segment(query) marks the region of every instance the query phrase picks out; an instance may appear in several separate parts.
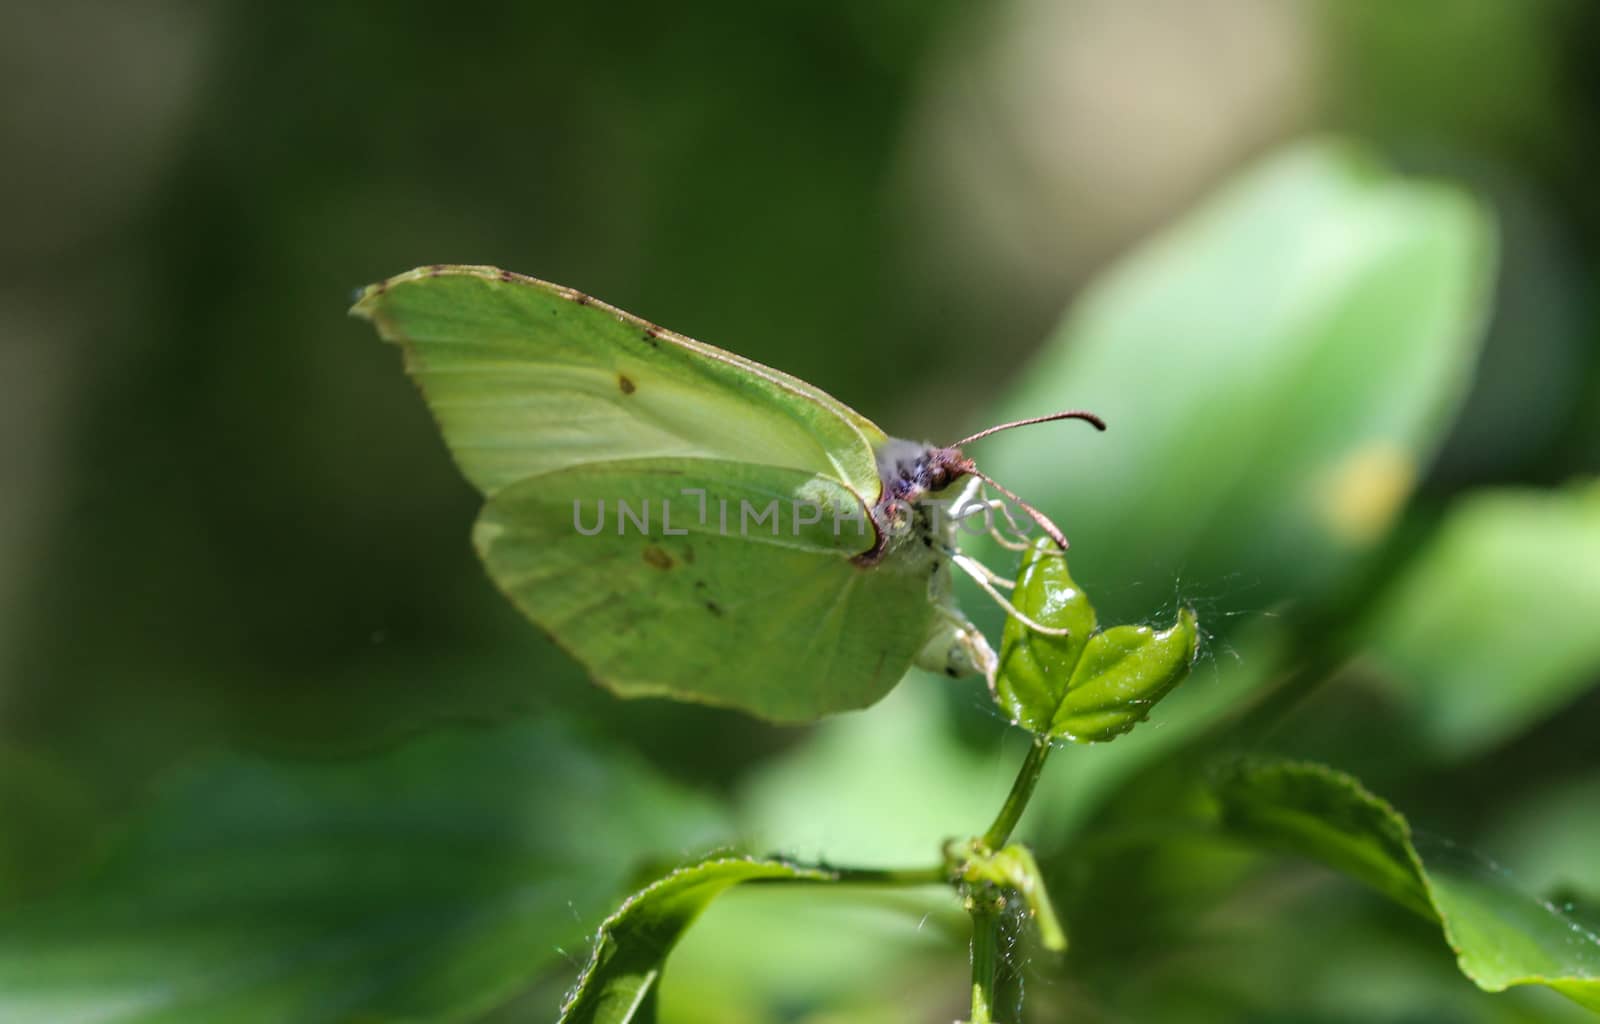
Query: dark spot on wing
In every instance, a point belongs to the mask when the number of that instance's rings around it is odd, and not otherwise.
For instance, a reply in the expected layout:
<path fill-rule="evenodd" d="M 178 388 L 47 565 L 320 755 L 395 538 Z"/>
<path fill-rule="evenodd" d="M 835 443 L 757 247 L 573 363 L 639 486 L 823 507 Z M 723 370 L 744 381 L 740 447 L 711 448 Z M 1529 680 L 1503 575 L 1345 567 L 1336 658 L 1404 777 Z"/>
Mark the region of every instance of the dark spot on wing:
<path fill-rule="evenodd" d="M 434 264 L 429 266 L 429 277 L 436 277 L 441 276 L 445 268 L 445 264 Z"/>
<path fill-rule="evenodd" d="M 705 607 L 714 615 L 720 617 L 724 615 L 724 611 L 715 601 L 705 601 Z"/>
<path fill-rule="evenodd" d="M 707 581 L 703 580 L 695 580 L 694 587 L 698 589 L 704 589 L 708 587 Z"/>
<path fill-rule="evenodd" d="M 647 326 L 644 331 L 644 338 L 654 347 L 659 347 L 659 332 L 657 328 L 653 326 Z"/>
<path fill-rule="evenodd" d="M 618 374 L 618 386 L 622 393 L 626 395 L 632 395 L 637 389 L 633 381 L 626 376 Z"/>
<path fill-rule="evenodd" d="M 501 281 L 512 282 L 517 279 L 517 275 L 509 271 L 503 269 L 498 271 L 498 277 Z"/>
<path fill-rule="evenodd" d="M 593 301 L 590 296 L 582 293 L 576 293 L 573 298 L 573 301 L 580 306 L 585 306 L 589 304 Z"/>
<path fill-rule="evenodd" d="M 642 553 L 643 561 L 661 570 L 669 570 L 676 564 L 669 554 L 660 548 L 652 545 L 645 548 Z"/>

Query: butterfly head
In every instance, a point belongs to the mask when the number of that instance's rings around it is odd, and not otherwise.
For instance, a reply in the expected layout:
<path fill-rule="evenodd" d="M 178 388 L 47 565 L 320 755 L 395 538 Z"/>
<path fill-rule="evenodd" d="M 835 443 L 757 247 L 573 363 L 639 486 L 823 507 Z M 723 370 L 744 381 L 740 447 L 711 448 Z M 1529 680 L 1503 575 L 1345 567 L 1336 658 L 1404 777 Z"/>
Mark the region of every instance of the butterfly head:
<path fill-rule="evenodd" d="M 890 533 L 897 533 L 913 521 L 912 509 L 924 498 L 941 492 L 969 476 L 980 479 L 1003 495 L 1035 522 L 1064 550 L 1068 545 L 1065 536 L 1048 517 L 982 471 L 963 449 L 969 443 L 1010 428 L 1065 419 L 1083 419 L 1102 431 L 1105 423 L 1093 413 L 1073 410 L 997 425 L 944 447 L 894 438 L 890 439 L 875 452 L 883 491 L 872 518 L 879 529 L 879 540 L 872 550 L 857 558 L 864 565 L 875 564 L 884 554 Z"/>
<path fill-rule="evenodd" d="M 942 448 L 898 439 L 892 439 L 877 452 L 884 499 L 889 501 L 916 502 L 926 495 L 938 493 L 972 472 L 976 466 L 955 446 Z"/>
<path fill-rule="evenodd" d="M 892 442 L 880 456 L 880 469 L 891 469 L 883 474 L 886 498 L 913 502 L 924 495 L 938 493 L 966 476 L 975 476 L 993 487 L 1022 509 L 1064 550 L 1068 545 L 1065 536 L 1049 518 L 980 470 L 972 459 L 964 454 L 964 446 L 1001 431 L 1017 427 L 1068 419 L 1084 420 L 1102 432 L 1107 428 L 1104 421 L 1095 414 L 1080 410 L 1070 410 L 1047 415 L 999 424 L 969 436 L 947 447 L 917 446 L 915 452 L 891 451 L 893 446 L 905 446 L 907 442 Z M 884 454 L 890 454 L 890 467 L 884 467 Z"/>

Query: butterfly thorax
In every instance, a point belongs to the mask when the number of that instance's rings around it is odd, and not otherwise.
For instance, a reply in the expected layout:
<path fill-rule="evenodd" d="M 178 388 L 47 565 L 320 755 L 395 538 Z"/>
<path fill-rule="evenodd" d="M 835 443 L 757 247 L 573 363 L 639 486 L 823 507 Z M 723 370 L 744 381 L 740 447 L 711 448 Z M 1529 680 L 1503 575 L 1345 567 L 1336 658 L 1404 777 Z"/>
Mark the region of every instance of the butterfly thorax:
<path fill-rule="evenodd" d="M 955 677 L 976 673 L 992 680 L 997 659 L 982 634 L 965 618 L 957 604 L 951 562 L 957 551 L 956 520 L 950 509 L 941 506 L 938 496 L 974 473 L 975 468 L 959 449 L 892 438 L 874 451 L 881 483 L 880 497 L 871 512 L 877 543 L 854 560 L 858 566 L 878 572 L 926 574 L 928 601 L 937 610 L 925 641 L 914 662 L 919 667 Z M 971 500 L 971 490 L 954 492 L 949 500 L 959 507 Z"/>
<path fill-rule="evenodd" d="M 870 512 L 877 539 L 872 548 L 856 557 L 857 564 L 866 567 L 877 565 L 897 547 L 913 542 L 924 548 L 933 548 L 936 543 L 936 522 L 941 518 L 923 503 L 924 499 L 945 490 L 971 471 L 971 462 L 956 448 L 943 448 L 920 442 L 891 438 L 874 451 L 881 484 L 879 499 Z"/>

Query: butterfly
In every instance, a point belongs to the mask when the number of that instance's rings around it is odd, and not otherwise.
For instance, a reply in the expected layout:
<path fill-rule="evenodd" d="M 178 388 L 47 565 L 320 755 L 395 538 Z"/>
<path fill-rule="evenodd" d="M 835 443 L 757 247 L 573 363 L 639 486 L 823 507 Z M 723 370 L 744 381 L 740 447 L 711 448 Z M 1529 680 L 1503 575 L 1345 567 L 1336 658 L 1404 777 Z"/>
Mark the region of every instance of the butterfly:
<path fill-rule="evenodd" d="M 1008 583 L 959 550 L 958 526 L 977 512 L 1005 546 L 1020 549 L 1027 529 L 985 488 L 994 487 L 1065 549 L 1066 539 L 1048 518 L 981 473 L 961 447 L 1001 429 L 1072 417 L 1105 428 L 1095 415 L 1075 410 L 999 425 L 945 447 L 898 439 L 820 389 L 783 372 L 668 331 L 574 290 L 491 267 L 434 264 L 363 288 L 351 310 L 399 346 L 461 472 L 487 499 L 472 535 L 492 579 L 515 604 L 603 685 L 624 697 L 657 696 L 733 707 L 770 720 L 792 723 L 875 703 L 914 665 L 953 676 L 982 675 L 993 685 L 996 654 L 955 602 L 953 570 L 965 571 L 1009 611 L 1043 632 L 1054 632 L 1022 616 L 995 588 Z"/>

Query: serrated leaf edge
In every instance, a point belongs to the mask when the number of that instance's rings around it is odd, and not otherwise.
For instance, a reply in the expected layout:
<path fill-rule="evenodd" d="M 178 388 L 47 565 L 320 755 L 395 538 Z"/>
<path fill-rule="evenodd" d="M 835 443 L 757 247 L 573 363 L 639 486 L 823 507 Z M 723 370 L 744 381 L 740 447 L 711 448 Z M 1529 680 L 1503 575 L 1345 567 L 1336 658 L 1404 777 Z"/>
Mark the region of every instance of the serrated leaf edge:
<path fill-rule="evenodd" d="M 1481 989 L 1488 992 L 1500 992 L 1511 987 L 1530 984 L 1542 985 L 1563 993 L 1582 1005 L 1594 1007 L 1563 990 L 1573 983 L 1600 983 L 1600 976 L 1566 975 L 1552 977 L 1540 974 L 1519 975 L 1500 984 L 1486 983 L 1469 970 L 1464 962 L 1467 955 L 1443 911 L 1433 882 L 1415 846 L 1413 830 L 1408 819 L 1388 801 L 1374 793 L 1354 776 L 1327 765 L 1309 761 L 1250 756 L 1232 759 L 1214 770 L 1216 776 L 1270 771 L 1286 774 L 1312 775 L 1338 783 L 1353 793 L 1360 802 L 1376 810 L 1398 829 L 1408 863 L 1428 902 L 1432 917 L 1440 926 L 1444 939 L 1455 955 L 1461 972 Z M 1526 894 L 1569 925 L 1577 933 L 1600 946 L 1600 937 L 1564 914 L 1542 897 Z"/>

